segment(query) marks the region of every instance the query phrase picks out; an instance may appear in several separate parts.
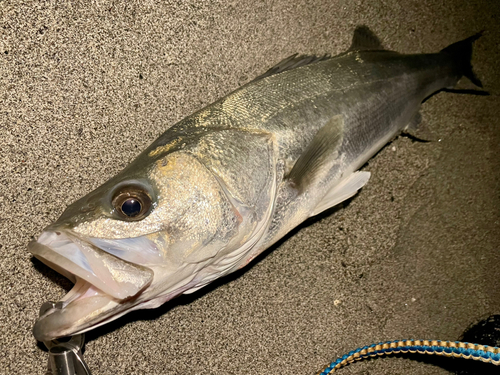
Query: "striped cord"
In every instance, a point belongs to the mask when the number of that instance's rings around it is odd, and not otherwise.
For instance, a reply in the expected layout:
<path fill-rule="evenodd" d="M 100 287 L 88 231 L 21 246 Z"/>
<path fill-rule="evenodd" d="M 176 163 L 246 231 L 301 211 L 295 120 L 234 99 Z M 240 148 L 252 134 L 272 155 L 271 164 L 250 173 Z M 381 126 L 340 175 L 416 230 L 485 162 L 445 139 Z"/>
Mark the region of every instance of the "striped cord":
<path fill-rule="evenodd" d="M 483 345 L 464 342 L 457 342 L 434 340 L 396 340 L 365 346 L 354 350 L 333 362 L 321 372 L 317 375 L 328 375 L 349 364 L 366 358 L 401 353 L 413 353 L 426 354 L 477 360 L 496 365 L 500 365 L 500 348 Z"/>

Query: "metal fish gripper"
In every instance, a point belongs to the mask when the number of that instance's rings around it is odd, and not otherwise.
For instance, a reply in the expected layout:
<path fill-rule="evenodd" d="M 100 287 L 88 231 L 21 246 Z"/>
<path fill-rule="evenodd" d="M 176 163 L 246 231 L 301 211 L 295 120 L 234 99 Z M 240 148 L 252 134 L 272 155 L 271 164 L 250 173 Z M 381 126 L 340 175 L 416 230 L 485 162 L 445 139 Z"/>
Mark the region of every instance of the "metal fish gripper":
<path fill-rule="evenodd" d="M 44 375 L 91 375 L 91 372 L 88 366 L 84 361 L 82 351 L 84 344 L 85 338 L 84 334 L 80 334 L 69 337 L 69 340 L 58 339 L 49 341 L 43 341 L 48 350 L 49 355 L 47 372 Z M 56 307 L 56 303 L 51 301 L 45 303 L 41 306 L 39 316 L 43 315 L 48 310 Z"/>

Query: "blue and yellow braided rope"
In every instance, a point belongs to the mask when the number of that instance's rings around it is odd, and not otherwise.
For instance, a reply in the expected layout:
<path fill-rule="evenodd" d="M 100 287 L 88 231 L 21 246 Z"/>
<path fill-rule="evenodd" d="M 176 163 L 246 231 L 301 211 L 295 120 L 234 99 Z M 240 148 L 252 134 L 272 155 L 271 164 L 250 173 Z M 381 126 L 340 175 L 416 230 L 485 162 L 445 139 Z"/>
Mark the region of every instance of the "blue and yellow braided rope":
<path fill-rule="evenodd" d="M 359 348 L 347 354 L 333 362 L 321 372 L 317 375 L 328 375 L 349 364 L 366 358 L 401 353 L 412 353 L 426 354 L 477 360 L 496 365 L 500 365 L 500 348 L 483 345 L 464 342 L 457 342 L 434 340 L 398 340 L 394 341 L 383 342 Z"/>

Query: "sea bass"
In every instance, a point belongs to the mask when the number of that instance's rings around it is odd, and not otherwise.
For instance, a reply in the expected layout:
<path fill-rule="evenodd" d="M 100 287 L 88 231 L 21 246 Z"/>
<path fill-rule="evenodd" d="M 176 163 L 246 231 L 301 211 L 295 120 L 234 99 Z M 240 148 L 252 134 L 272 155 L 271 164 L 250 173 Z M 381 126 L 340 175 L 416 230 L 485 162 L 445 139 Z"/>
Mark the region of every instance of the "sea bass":
<path fill-rule="evenodd" d="M 388 142 L 403 131 L 414 130 L 422 101 L 437 91 L 454 86 L 463 75 L 481 87 L 471 68 L 472 45 L 480 33 L 433 54 L 405 55 L 383 49 L 378 40 L 365 26 L 355 30 L 351 49 L 335 57 L 293 56 L 283 61 L 266 73 L 219 100 L 172 126 L 121 172 L 87 195 L 70 205 L 56 222 L 48 226 L 35 241 L 29 243 L 29 251 L 37 258 L 75 283 L 71 291 L 38 319 L 34 327 L 35 336 L 40 342 L 84 332 L 111 321 L 133 310 L 156 307 L 181 294 L 194 292 L 216 279 L 241 268 L 303 221 L 355 195 L 369 179 L 369 172 L 357 170 Z"/>

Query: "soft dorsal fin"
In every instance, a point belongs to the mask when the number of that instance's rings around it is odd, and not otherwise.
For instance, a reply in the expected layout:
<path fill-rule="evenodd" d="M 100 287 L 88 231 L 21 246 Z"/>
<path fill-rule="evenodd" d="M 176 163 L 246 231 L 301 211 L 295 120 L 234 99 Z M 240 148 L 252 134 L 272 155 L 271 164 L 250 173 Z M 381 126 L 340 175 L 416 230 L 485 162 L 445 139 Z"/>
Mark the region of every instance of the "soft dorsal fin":
<path fill-rule="evenodd" d="M 314 184 L 321 173 L 324 165 L 334 159 L 340 145 L 342 144 L 344 132 L 344 119 L 342 115 L 337 115 L 330 119 L 317 133 L 294 165 L 287 178 L 294 183 L 294 185 L 300 193 L 306 191 L 308 186 Z"/>
<path fill-rule="evenodd" d="M 356 51 L 379 50 L 385 50 L 381 43 L 378 37 L 366 26 L 362 25 L 357 27 L 355 29 L 351 45 L 348 51 Z"/>
<path fill-rule="evenodd" d="M 271 68 L 263 74 L 255 78 L 252 82 L 286 71 L 290 70 L 307 65 L 311 64 L 331 58 L 331 56 L 327 54 L 322 56 L 306 55 L 301 55 L 295 54 L 283 60 Z"/>
<path fill-rule="evenodd" d="M 311 55 L 300 55 L 296 53 L 284 59 L 261 75 L 249 82 L 254 82 L 267 77 L 297 68 L 322 61 L 332 58 L 330 54 L 326 54 L 321 56 Z M 379 39 L 367 26 L 363 25 L 364 26 L 359 26 L 355 29 L 351 45 L 348 51 L 384 50 L 384 49 Z"/>

